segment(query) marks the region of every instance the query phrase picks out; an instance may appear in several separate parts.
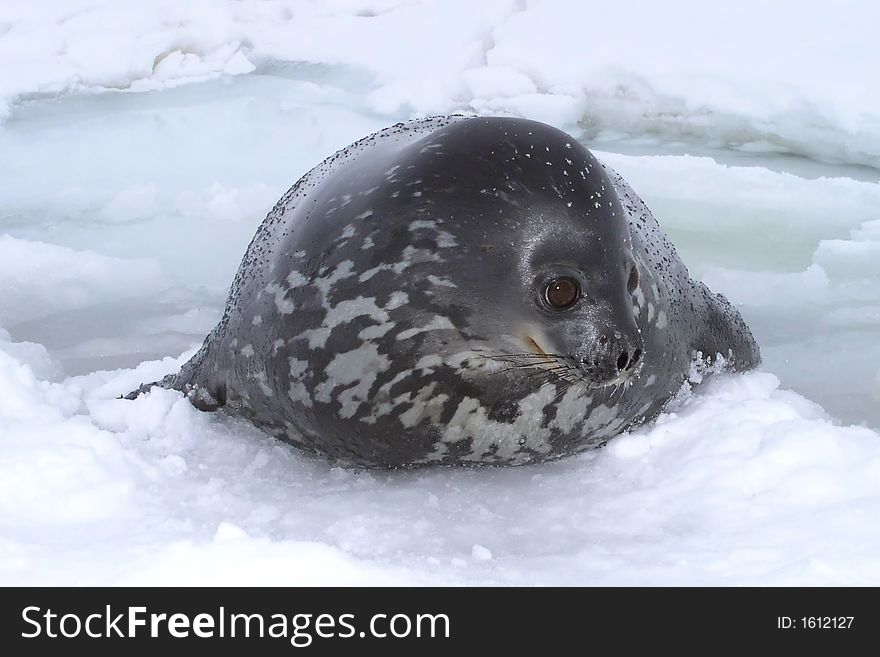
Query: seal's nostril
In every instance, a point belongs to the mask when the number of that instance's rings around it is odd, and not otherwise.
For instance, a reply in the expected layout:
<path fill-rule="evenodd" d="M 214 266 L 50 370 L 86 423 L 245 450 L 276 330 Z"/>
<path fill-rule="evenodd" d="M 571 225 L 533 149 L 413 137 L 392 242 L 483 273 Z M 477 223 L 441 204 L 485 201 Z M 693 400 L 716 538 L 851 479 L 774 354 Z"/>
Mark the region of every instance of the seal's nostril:
<path fill-rule="evenodd" d="M 599 343 L 603 345 L 605 345 L 608 341 L 608 336 L 603 334 L 599 338 Z"/>
<path fill-rule="evenodd" d="M 629 362 L 629 356 L 627 352 L 623 350 L 617 360 L 617 367 L 618 371 L 624 370 Z"/>
<path fill-rule="evenodd" d="M 633 368 L 637 363 L 642 353 L 640 349 L 636 349 L 633 353 L 632 358 L 626 368 L 628 370 Z"/>

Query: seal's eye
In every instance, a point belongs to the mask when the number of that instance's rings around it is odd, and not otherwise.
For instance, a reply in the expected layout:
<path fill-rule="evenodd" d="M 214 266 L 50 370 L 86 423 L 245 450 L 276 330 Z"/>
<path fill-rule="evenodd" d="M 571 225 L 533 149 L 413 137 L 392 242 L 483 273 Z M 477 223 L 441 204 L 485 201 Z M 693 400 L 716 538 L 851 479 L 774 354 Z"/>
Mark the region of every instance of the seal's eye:
<path fill-rule="evenodd" d="M 552 280 L 545 289 L 544 294 L 546 302 L 552 307 L 556 309 L 563 309 L 571 307 L 577 300 L 580 292 L 578 283 L 575 279 L 568 277 L 562 277 Z"/>
<path fill-rule="evenodd" d="M 637 268 L 634 265 L 629 275 L 627 286 L 628 291 L 631 293 L 635 292 L 638 285 L 639 277 Z"/>

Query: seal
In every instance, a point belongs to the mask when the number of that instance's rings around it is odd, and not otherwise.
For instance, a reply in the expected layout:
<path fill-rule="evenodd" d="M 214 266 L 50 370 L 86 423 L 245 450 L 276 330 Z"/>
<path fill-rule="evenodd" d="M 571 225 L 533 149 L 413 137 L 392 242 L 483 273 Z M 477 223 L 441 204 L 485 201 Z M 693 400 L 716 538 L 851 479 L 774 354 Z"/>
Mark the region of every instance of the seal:
<path fill-rule="evenodd" d="M 744 370 L 760 363 L 759 348 L 742 318 L 729 302 L 692 278 L 649 210 L 622 178 L 566 133 L 533 120 L 453 116 L 399 123 L 340 150 L 302 177 L 268 214 L 246 252 L 232 286 L 224 316 L 193 358 L 160 385 L 183 391 L 200 410 L 224 408 L 292 444 L 347 465 L 385 468 L 433 464 L 525 464 L 556 458 L 603 445 L 610 437 L 656 416 L 684 384 L 696 358 L 710 361 L 720 355 L 728 369 Z"/>

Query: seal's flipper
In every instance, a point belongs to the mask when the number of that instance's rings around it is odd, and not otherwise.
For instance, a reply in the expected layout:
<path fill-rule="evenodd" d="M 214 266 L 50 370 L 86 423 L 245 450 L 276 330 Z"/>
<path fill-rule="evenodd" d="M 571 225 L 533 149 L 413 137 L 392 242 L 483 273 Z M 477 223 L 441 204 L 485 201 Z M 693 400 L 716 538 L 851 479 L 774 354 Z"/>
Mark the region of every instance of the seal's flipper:
<path fill-rule="evenodd" d="M 133 400 L 141 395 L 150 391 L 154 387 L 160 384 L 160 382 L 153 382 L 145 384 L 143 382 L 138 388 L 132 391 L 127 394 L 119 396 L 117 399 Z"/>
<path fill-rule="evenodd" d="M 735 371 L 746 371 L 759 366 L 761 362 L 760 349 L 751 331 L 740 314 L 725 296 L 719 293 L 712 293 L 703 283 L 696 283 L 695 286 L 705 301 L 705 306 L 698 316 L 702 324 L 695 337 L 694 349 L 713 359 L 717 353 L 725 358 L 729 367 Z"/>

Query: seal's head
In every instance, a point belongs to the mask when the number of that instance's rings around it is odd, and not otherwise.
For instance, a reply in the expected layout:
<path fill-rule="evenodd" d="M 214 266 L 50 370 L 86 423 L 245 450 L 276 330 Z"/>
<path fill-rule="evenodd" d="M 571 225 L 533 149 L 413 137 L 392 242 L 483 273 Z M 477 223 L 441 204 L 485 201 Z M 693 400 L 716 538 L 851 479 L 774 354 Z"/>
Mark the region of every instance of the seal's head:
<path fill-rule="evenodd" d="M 631 296 L 638 287 L 638 270 L 625 244 L 609 244 L 621 231 L 609 235 L 604 225 L 599 232 L 586 226 L 566 226 L 560 231 L 550 231 L 528 242 L 535 248 L 524 250 L 519 279 L 523 289 L 522 339 L 527 349 L 525 353 L 512 355 L 512 362 L 545 369 L 570 382 L 583 382 L 588 388 L 625 384 L 639 369 L 644 349 L 641 331 L 636 322 Z M 608 223 L 614 223 L 615 217 L 608 213 Z"/>
<path fill-rule="evenodd" d="M 639 288 L 639 267 L 630 242 L 626 214 L 601 164 L 585 148 L 561 131 L 539 123 L 497 120 L 470 131 L 460 128 L 444 141 L 442 131 L 431 139 L 444 154 L 430 163 L 441 172 L 456 172 L 456 210 L 444 220 L 444 229 L 455 238 L 459 252 L 442 273 L 457 285 L 442 296 L 450 303 L 462 304 L 469 310 L 467 332 L 485 341 L 488 357 L 522 369 L 527 375 L 537 368 L 592 389 L 623 384 L 639 371 L 644 355 L 644 342 L 635 316 L 633 296 Z"/>

